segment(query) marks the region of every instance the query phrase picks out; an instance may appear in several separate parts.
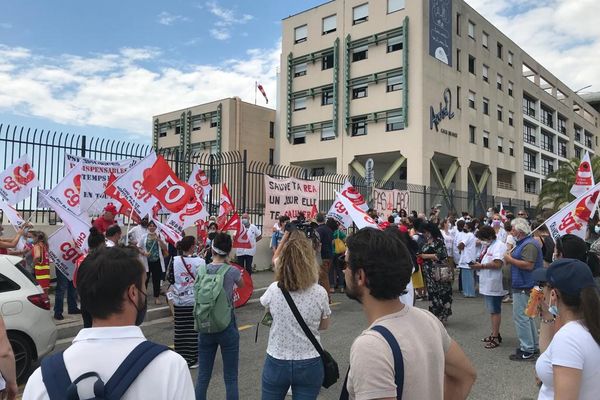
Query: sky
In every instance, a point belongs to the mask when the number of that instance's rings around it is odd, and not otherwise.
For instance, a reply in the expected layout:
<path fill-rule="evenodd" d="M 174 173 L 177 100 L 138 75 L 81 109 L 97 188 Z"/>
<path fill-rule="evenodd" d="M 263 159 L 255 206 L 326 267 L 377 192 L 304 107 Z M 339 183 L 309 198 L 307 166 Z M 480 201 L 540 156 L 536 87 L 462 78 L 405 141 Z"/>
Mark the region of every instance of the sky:
<path fill-rule="evenodd" d="M 95 2 L 76 0 L 5 0 L 0 3 L 0 123 L 151 143 L 151 116 L 227 97 L 238 96 L 253 103 L 255 80 L 263 85 L 270 100 L 268 107 L 275 107 L 276 78 L 280 57 L 281 19 L 324 2 L 320 0 L 215 0 L 208 1 L 104 0 Z M 468 0 L 466 1 L 572 89 L 593 85 L 588 91 L 600 91 L 600 0 Z M 259 96 L 258 104 L 266 105 Z"/>

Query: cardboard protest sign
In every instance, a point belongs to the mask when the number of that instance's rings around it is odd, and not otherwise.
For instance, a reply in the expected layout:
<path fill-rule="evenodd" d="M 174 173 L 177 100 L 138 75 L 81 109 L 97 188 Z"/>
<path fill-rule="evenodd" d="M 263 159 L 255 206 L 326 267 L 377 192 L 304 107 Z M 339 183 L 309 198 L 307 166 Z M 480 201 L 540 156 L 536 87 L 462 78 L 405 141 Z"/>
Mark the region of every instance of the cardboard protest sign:
<path fill-rule="evenodd" d="M 379 214 L 383 214 L 386 218 L 391 214 L 393 209 L 399 210 L 404 209 L 408 213 L 410 205 L 409 204 L 410 192 L 406 190 L 397 190 L 399 189 L 389 190 L 373 188 L 373 207 L 377 212 Z"/>
<path fill-rule="evenodd" d="M 284 215 L 288 216 L 293 220 L 296 218 L 299 212 L 304 212 L 307 219 L 314 218 L 314 210 L 318 210 L 318 206 L 320 187 L 320 182 L 304 180 L 293 178 L 276 179 L 265 175 L 265 212 L 263 222 L 264 227 L 272 227 L 278 220 L 279 216 Z M 266 232 L 270 232 L 270 229 L 262 229 Z"/>

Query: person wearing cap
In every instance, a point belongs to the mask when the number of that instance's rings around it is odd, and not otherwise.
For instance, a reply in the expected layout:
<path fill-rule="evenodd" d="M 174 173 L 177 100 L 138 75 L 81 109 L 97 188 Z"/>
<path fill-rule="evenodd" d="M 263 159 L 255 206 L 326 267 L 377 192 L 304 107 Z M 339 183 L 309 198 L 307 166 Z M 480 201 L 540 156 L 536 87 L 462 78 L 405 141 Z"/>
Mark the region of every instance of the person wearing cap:
<path fill-rule="evenodd" d="M 600 390 L 600 315 L 600 295 L 589 267 L 584 262 L 574 259 L 564 258 L 553 262 L 548 269 L 537 269 L 532 274 L 533 279 L 543 287 L 544 299 L 540 304 L 542 322 L 540 330 L 540 346 L 543 352 L 536 362 L 536 374 L 541 383 L 538 399 L 598 399 Z"/>
<path fill-rule="evenodd" d="M 515 354 L 510 355 L 510 360 L 517 361 L 534 360 L 535 354 L 539 351 L 537 327 L 533 319 L 524 314 L 529 300 L 531 289 L 536 285 L 531 273 L 536 269 L 543 268 L 543 258 L 540 243 L 530 235 L 532 229 L 524 218 L 516 218 L 511 222 L 512 234 L 516 240 L 516 245 L 512 252 L 507 252 L 504 257 L 504 261 L 511 264 L 511 272 L 513 299 L 513 320 L 519 341 L 519 347 Z"/>
<path fill-rule="evenodd" d="M 110 203 L 104 208 L 104 212 L 102 216 L 95 219 L 92 225 L 97 228 L 100 233 L 104 234 L 109 227 L 115 224 L 115 217 L 118 212 L 114 204 Z"/>

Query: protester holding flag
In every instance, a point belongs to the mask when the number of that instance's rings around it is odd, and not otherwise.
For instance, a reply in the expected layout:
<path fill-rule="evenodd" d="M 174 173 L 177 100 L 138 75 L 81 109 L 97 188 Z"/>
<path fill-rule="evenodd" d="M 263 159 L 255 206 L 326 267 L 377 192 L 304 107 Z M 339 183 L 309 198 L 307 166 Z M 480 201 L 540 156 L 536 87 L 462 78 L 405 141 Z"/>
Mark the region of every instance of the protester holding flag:
<path fill-rule="evenodd" d="M 24 228 L 20 228 L 17 232 L 16 236 L 10 239 L 3 239 L 2 237 L 4 230 L 4 229 L 1 225 L 0 228 L 0 254 L 8 254 L 8 249 L 12 249 L 13 248 L 18 244 L 19 240 L 22 235 L 24 231 Z"/>
<path fill-rule="evenodd" d="M 119 213 L 115 205 L 110 203 L 104 208 L 104 212 L 102 216 L 95 219 L 92 225 L 97 228 L 100 233 L 104 234 L 109 227 L 115 224 L 115 216 Z"/>
<path fill-rule="evenodd" d="M 138 244 L 140 251 L 143 256 L 143 264 L 145 265 L 147 273 L 146 288 L 148 284 L 152 279 L 153 293 L 156 305 L 160 305 L 160 287 L 164 272 L 165 272 L 164 254 L 168 251 L 167 245 L 157 232 L 157 227 L 155 221 L 150 221 L 148 225 L 148 233 L 144 235 Z"/>
<path fill-rule="evenodd" d="M 51 279 L 49 262 L 47 237 L 44 232 L 38 231 L 34 240 L 33 253 L 34 270 L 36 279 L 39 284 L 46 294 L 48 294 Z"/>

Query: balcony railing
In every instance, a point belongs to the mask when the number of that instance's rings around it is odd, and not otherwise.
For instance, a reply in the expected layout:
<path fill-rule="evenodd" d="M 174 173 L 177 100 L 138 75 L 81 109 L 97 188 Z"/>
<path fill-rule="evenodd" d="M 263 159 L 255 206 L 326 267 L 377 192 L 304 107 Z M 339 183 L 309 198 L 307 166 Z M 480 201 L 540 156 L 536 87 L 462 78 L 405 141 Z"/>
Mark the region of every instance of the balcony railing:
<path fill-rule="evenodd" d="M 499 189 L 512 190 L 514 191 L 515 190 L 513 184 L 509 182 L 497 181 L 497 186 Z"/>
<path fill-rule="evenodd" d="M 525 188 L 525 192 L 531 194 L 538 194 L 537 189 L 534 187 L 528 187 L 526 184 Z"/>

